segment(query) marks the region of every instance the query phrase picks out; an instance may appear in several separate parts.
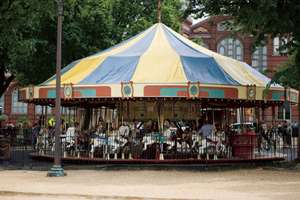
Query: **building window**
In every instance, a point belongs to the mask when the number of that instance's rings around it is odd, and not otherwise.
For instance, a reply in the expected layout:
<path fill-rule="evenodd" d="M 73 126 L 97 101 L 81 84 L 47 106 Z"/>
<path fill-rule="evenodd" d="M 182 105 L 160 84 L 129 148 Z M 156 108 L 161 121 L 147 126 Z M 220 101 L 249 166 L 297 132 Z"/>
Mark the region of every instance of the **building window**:
<path fill-rule="evenodd" d="M 1 98 L 0 96 L 0 116 L 3 112 L 4 114 L 4 94 Z"/>
<path fill-rule="evenodd" d="M 18 89 L 15 89 L 12 93 L 12 113 L 19 114 L 26 114 L 27 112 L 27 104 L 25 103 L 19 102 L 18 99 Z"/>
<path fill-rule="evenodd" d="M 278 118 L 279 120 L 283 120 L 284 118 L 284 106 L 280 106 L 279 108 L 278 106 Z M 287 106 L 287 109 L 285 109 L 285 120 L 289 120 L 290 118 L 290 106 Z"/>
<path fill-rule="evenodd" d="M 279 49 L 281 48 L 285 45 L 287 44 L 288 40 L 286 37 L 277 37 L 273 38 L 273 55 L 278 56 L 282 54 L 286 54 L 287 53 L 287 49 Z"/>
<path fill-rule="evenodd" d="M 264 71 L 267 67 L 267 47 L 265 46 L 259 46 L 261 47 L 257 47 L 255 51 L 253 52 L 252 57 L 252 67 L 253 67 L 259 71 Z"/>
<path fill-rule="evenodd" d="M 219 42 L 217 49 L 219 51 L 217 52 L 225 56 L 227 56 L 235 59 L 241 61 L 243 60 L 243 46 L 240 40 L 239 40 L 235 38 L 226 38 Z"/>

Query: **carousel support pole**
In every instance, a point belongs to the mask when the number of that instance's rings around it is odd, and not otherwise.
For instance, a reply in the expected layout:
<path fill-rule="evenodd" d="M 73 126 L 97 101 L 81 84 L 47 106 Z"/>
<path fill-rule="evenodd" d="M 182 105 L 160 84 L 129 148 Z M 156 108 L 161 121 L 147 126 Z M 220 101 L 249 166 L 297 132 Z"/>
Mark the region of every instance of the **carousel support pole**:
<path fill-rule="evenodd" d="M 120 111 L 121 113 L 121 125 L 125 124 L 124 123 L 124 111 L 123 102 L 121 101 Z"/>
<path fill-rule="evenodd" d="M 243 134 L 245 130 L 244 129 L 244 109 L 242 106 L 240 109 L 240 118 L 241 130 Z"/>
<path fill-rule="evenodd" d="M 74 107 L 73 119 L 74 123 L 77 122 L 77 109 L 78 108 Z"/>
<path fill-rule="evenodd" d="M 70 128 L 71 124 L 71 109 L 72 108 L 68 107 L 68 125 Z"/>
<path fill-rule="evenodd" d="M 45 120 L 44 109 L 44 105 L 42 105 L 42 109 L 41 118 L 41 125 L 43 129 L 45 126 Z"/>
<path fill-rule="evenodd" d="M 48 106 L 45 106 L 45 118 L 44 116 L 45 120 L 45 127 L 47 127 L 48 123 Z"/>
<path fill-rule="evenodd" d="M 108 126 L 107 130 L 108 128 L 107 133 L 106 139 L 107 137 L 106 144 L 106 152 L 107 160 L 111 159 L 110 158 L 110 153 L 108 151 L 108 138 L 110 134 L 110 127 L 111 129 L 110 124 L 110 120 L 108 120 Z M 110 113 L 109 111 L 108 113 Z"/>
<path fill-rule="evenodd" d="M 160 112 L 160 117 L 161 129 L 160 133 L 162 137 L 164 130 L 164 113 L 162 112 L 164 109 L 164 101 L 161 105 Z M 160 151 L 159 160 L 164 160 L 163 149 L 163 142 L 161 138 L 159 141 L 160 147 Z"/>
<path fill-rule="evenodd" d="M 272 105 L 272 129 L 275 125 L 275 107 L 276 106 Z M 276 155 L 277 154 L 276 150 L 277 152 L 277 146 L 276 141 L 273 147 L 274 147 L 273 151 L 274 150 L 273 154 Z"/>
<path fill-rule="evenodd" d="M 52 177 L 60 177 L 65 176 L 64 170 L 61 165 L 61 148 L 60 135 L 61 129 L 61 117 L 60 113 L 61 101 L 60 97 L 61 83 L 61 55 L 62 33 L 62 29 L 63 7 L 63 0 L 57 0 L 58 6 L 58 13 L 57 34 L 57 45 L 56 72 L 56 99 L 55 108 L 56 113 L 55 134 L 55 149 L 54 164 L 53 166 L 48 173 L 47 176 Z"/>
<path fill-rule="evenodd" d="M 212 108 L 212 121 L 214 128 L 215 126 L 215 110 L 216 109 Z M 213 157 L 214 155 L 213 159 L 216 160 L 217 160 L 217 155 L 215 151 L 214 150 L 214 154 Z M 214 131 L 213 139 L 216 140 L 216 134 Z"/>
<path fill-rule="evenodd" d="M 215 127 L 215 115 L 214 108 L 212 108 L 212 122 Z"/>

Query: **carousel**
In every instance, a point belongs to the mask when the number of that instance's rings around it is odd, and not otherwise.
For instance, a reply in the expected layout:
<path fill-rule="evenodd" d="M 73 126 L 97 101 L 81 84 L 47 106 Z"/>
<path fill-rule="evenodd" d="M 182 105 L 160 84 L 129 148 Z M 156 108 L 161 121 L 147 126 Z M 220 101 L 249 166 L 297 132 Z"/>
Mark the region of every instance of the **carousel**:
<path fill-rule="evenodd" d="M 62 127 L 63 133 L 61 137 L 61 154 L 64 162 L 115 163 L 203 163 L 256 161 L 265 160 L 279 160 L 285 158 L 276 148 L 276 144 L 270 146 L 272 153 L 266 154 L 258 141 L 258 124 L 262 119 L 260 114 L 261 110 L 271 107 L 282 106 L 286 101 L 294 104 L 298 102 L 298 91 L 291 89 L 286 89 L 276 84 L 266 87 L 271 80 L 247 64 L 221 55 L 194 43 L 160 22 L 141 33 L 117 45 L 88 57 L 77 60 L 62 69 L 61 83 L 62 113 L 64 120 Z M 51 128 L 55 122 L 51 121 L 51 114 L 47 112 L 47 107 L 53 107 L 55 103 L 56 92 L 55 91 L 56 77 L 54 76 L 41 84 L 20 89 L 19 96 L 20 101 L 43 106 L 43 115 L 39 123 L 42 127 L 34 147 L 35 151 L 31 156 L 38 159 L 53 159 L 54 141 Z M 247 112 L 250 108 L 255 114 L 254 123 L 246 123 Z"/>

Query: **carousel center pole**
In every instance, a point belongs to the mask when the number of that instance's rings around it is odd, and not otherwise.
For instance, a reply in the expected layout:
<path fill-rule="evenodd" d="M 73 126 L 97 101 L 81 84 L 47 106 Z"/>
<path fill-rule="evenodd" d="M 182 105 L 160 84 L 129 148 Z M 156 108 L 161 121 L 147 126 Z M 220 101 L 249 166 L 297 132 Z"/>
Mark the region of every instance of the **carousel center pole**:
<path fill-rule="evenodd" d="M 56 70 L 56 92 L 55 113 L 56 120 L 55 127 L 55 141 L 54 164 L 53 166 L 48 173 L 47 176 L 52 177 L 58 177 L 65 176 L 64 170 L 61 165 L 61 143 L 60 139 L 61 125 L 61 116 L 60 112 L 61 102 L 60 92 L 61 88 L 61 56 L 62 30 L 63 5 L 63 0 L 57 0 L 58 8 L 58 12 L 57 33 L 57 39 Z"/>

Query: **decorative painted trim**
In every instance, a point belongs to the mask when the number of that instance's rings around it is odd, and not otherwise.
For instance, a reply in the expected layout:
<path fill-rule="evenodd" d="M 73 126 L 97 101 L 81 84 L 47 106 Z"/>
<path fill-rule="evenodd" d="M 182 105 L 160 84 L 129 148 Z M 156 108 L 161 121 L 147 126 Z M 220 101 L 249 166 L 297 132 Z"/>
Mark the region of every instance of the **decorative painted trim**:
<path fill-rule="evenodd" d="M 238 89 L 234 88 L 230 88 L 214 87 L 200 87 L 200 98 L 219 98 L 234 99 L 238 99 Z"/>
<path fill-rule="evenodd" d="M 65 93 L 65 85 L 62 89 L 61 87 L 61 96 L 63 96 L 67 99 L 72 98 L 88 98 L 107 97 L 111 97 L 111 88 L 108 86 L 95 86 L 77 87 L 73 87 L 72 85 L 72 93 L 71 97 L 67 97 Z M 49 98 L 51 99 L 55 98 L 56 94 L 55 88 L 54 87 L 52 88 L 40 88 L 39 91 L 39 98 L 45 99 Z"/>
<path fill-rule="evenodd" d="M 145 85 L 144 88 L 144 97 L 188 97 L 188 90 L 187 85 Z"/>
<path fill-rule="evenodd" d="M 64 98 L 69 99 L 71 99 L 73 96 L 73 89 L 72 84 L 65 84 L 64 87 Z"/>
<path fill-rule="evenodd" d="M 187 95 L 188 93 L 188 98 L 199 98 L 200 96 L 200 82 L 188 82 L 188 86 L 187 88 L 188 92 Z"/>
<path fill-rule="evenodd" d="M 271 100 L 280 101 L 284 101 L 284 91 L 278 90 L 271 90 L 269 93 L 269 98 L 267 99 Z"/>
<path fill-rule="evenodd" d="M 247 85 L 247 99 L 250 100 L 256 100 L 256 85 Z"/>
<path fill-rule="evenodd" d="M 134 94 L 133 82 L 131 81 L 129 82 L 121 82 L 121 88 L 122 98 L 132 98 Z"/>

